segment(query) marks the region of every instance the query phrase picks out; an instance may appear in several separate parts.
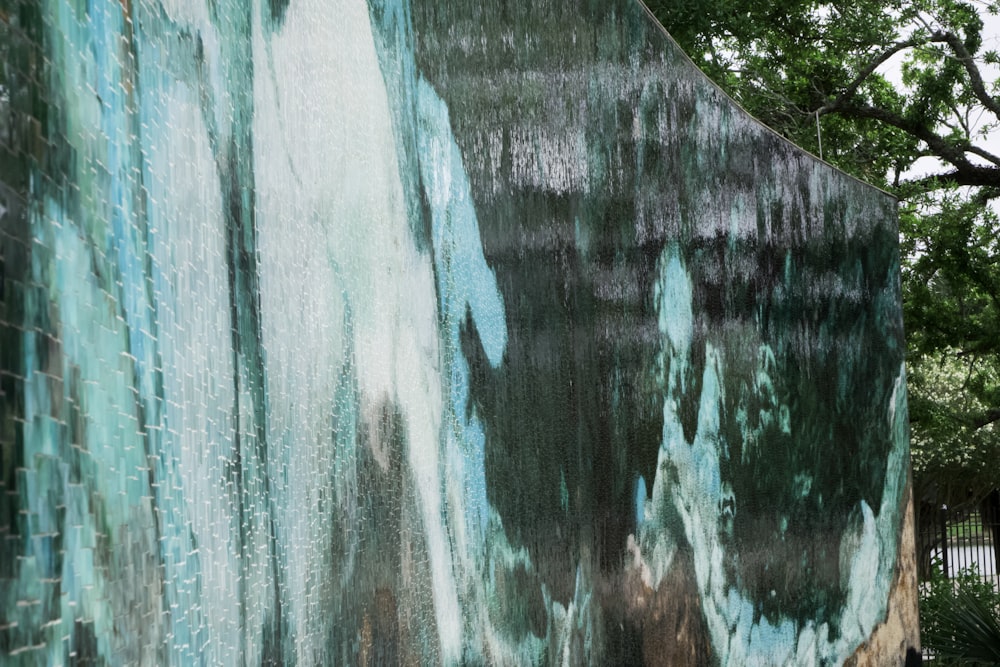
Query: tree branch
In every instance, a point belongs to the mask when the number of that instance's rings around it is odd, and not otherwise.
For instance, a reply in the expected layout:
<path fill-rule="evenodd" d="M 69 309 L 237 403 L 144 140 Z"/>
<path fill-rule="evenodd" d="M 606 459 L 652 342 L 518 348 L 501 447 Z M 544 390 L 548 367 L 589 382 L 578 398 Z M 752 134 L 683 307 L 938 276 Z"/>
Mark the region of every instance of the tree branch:
<path fill-rule="evenodd" d="M 965 137 L 971 137 L 972 133 L 967 110 L 965 114 L 960 110 L 954 100 L 947 100 L 947 106 L 955 118 L 959 128 Z"/>
<path fill-rule="evenodd" d="M 913 48 L 924 41 L 921 39 L 911 39 L 895 43 L 872 60 L 844 90 L 840 94 L 828 107 L 838 107 L 846 103 L 848 99 L 854 95 L 859 87 L 874 73 L 876 69 L 887 61 L 893 56 L 898 53 L 909 48 Z M 820 109 L 821 116 L 824 110 Z"/>
<path fill-rule="evenodd" d="M 998 156 L 974 145 L 970 145 L 964 149 L 967 152 L 980 156 L 996 165 L 1000 166 L 1000 156 Z"/>
<path fill-rule="evenodd" d="M 915 122 L 895 112 L 865 104 L 853 105 L 841 96 L 838 100 L 817 110 L 820 115 L 836 113 L 848 117 L 865 118 L 879 121 L 897 128 L 924 142 L 935 156 L 951 164 L 955 170 L 914 180 L 909 183 L 931 189 L 950 184 L 970 186 L 1000 186 L 1000 167 L 976 165 L 969 161 L 966 153 L 973 153 L 992 161 L 1000 159 L 984 150 L 967 143 L 955 145 L 923 124 Z"/>
<path fill-rule="evenodd" d="M 969 75 L 972 90 L 977 100 L 988 110 L 1000 119 L 1000 104 L 987 91 L 980 72 L 971 54 L 957 35 L 951 32 L 938 30 L 925 37 L 915 37 L 895 43 L 875 57 L 834 100 L 816 110 L 819 115 L 834 113 L 880 121 L 898 128 L 925 142 L 934 154 L 956 167 L 955 171 L 914 181 L 923 185 L 930 185 L 935 181 L 942 184 L 954 184 L 975 186 L 992 185 L 1000 182 L 1000 173 L 991 168 L 984 168 L 969 161 L 967 153 L 976 154 L 1000 168 L 1000 157 L 968 142 L 957 146 L 927 127 L 888 110 L 864 104 L 855 104 L 850 101 L 864 82 L 884 63 L 901 51 L 929 43 L 946 43 Z"/>
<path fill-rule="evenodd" d="M 925 142 L 935 154 L 959 169 L 972 168 L 976 167 L 964 156 L 968 145 L 960 147 L 955 146 L 923 124 L 915 122 L 895 112 L 865 104 L 853 105 L 844 100 L 840 102 L 835 102 L 820 108 L 817 112 L 821 115 L 833 113 L 860 118 L 866 118 L 879 121 L 898 128 L 920 140 Z"/>
<path fill-rule="evenodd" d="M 932 36 L 932 41 L 944 41 L 949 45 L 969 75 L 972 90 L 979 101 L 996 116 L 1000 118 L 1000 106 L 995 98 L 988 93 L 978 67 L 962 40 L 952 32 L 939 32 Z M 942 39 L 933 39 L 938 36 Z"/>
<path fill-rule="evenodd" d="M 981 417 L 973 421 L 972 425 L 974 429 L 979 429 L 991 424 L 998 422 L 1000 422 L 1000 408 L 994 408 L 989 410 Z"/>
<path fill-rule="evenodd" d="M 995 187 L 1000 186 L 1000 168 L 989 166 L 983 166 L 969 165 L 968 167 L 956 169 L 951 171 L 927 176 L 911 180 L 902 181 L 900 185 L 914 186 L 924 191 L 934 190 L 953 185 L 980 187 Z"/>

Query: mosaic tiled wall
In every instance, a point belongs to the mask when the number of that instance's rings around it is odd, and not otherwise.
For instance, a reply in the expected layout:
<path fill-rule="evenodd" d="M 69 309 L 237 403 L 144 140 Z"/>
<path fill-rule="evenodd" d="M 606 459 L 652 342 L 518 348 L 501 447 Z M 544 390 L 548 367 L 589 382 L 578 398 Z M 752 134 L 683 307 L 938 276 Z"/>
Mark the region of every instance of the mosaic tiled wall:
<path fill-rule="evenodd" d="M 636 2 L 445 3 L 425 0 L 3 0 L 0 19 L 0 661 L 6 664 L 569 664 L 768 665 L 901 664 L 917 642 L 908 515 L 908 455 L 894 201 L 803 154 L 757 125 L 701 77 Z"/>

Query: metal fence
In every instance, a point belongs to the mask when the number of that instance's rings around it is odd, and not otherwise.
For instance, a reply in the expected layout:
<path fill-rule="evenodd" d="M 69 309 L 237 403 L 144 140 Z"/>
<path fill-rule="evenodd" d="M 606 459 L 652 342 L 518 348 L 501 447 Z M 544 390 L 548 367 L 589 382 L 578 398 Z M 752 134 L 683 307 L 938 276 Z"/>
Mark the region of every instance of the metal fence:
<path fill-rule="evenodd" d="M 920 579 L 926 582 L 934 568 L 953 578 L 963 571 L 975 571 L 985 580 L 990 580 L 1000 589 L 1000 490 L 996 490 L 979 502 L 950 508 L 946 505 L 922 507 L 917 548 L 920 561 Z"/>
<path fill-rule="evenodd" d="M 918 573 L 922 590 L 926 590 L 934 573 L 944 573 L 951 579 L 974 573 L 985 582 L 990 582 L 1000 591 L 1000 490 L 995 490 L 984 498 L 970 500 L 960 505 L 951 507 L 926 501 L 918 505 L 917 555 L 918 559 Z M 935 665 L 939 662 L 928 648 L 924 647 L 922 655 L 924 665 Z"/>

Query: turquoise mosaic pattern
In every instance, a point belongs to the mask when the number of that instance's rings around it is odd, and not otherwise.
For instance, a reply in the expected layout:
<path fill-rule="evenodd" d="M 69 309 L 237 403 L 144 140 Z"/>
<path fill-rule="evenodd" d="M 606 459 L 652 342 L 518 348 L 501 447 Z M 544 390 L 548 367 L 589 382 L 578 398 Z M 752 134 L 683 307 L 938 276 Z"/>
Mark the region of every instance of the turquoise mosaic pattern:
<path fill-rule="evenodd" d="M 0 9 L 0 651 L 4 664 L 625 664 L 840 665 L 885 621 L 899 566 L 908 459 L 895 211 L 893 200 L 800 152 L 753 122 L 696 71 L 636 2 L 443 3 L 402 0 L 214 0 L 8 0 Z"/>

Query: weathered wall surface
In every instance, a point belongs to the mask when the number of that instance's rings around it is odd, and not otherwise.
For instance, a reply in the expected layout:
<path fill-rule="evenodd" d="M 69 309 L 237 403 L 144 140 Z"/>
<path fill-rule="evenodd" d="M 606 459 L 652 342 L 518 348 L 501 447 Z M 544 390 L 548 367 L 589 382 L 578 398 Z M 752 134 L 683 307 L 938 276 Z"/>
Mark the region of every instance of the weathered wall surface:
<path fill-rule="evenodd" d="M 0 654 L 10 664 L 252 664 L 541 663 L 741 665 L 901 664 L 916 641 L 910 542 L 905 540 L 908 456 L 894 202 L 778 140 L 711 87 L 633 2 L 460 3 L 328 0 L 87 2 L 24 0 L 0 11 Z"/>

